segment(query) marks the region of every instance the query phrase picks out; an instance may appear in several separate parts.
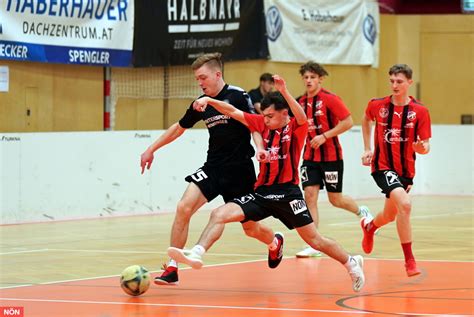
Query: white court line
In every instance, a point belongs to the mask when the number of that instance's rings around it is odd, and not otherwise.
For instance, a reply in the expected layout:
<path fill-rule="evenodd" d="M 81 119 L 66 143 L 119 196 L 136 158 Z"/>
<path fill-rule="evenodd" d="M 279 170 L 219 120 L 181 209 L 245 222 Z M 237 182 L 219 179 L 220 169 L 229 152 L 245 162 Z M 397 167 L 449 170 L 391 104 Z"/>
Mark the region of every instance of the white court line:
<path fill-rule="evenodd" d="M 141 306 L 173 307 L 194 308 L 228 309 L 235 310 L 246 310 L 269 311 L 279 311 L 302 312 L 336 313 L 343 314 L 374 314 L 370 312 L 353 310 L 333 310 L 311 309 L 287 308 L 260 307 L 244 306 L 231 306 L 209 305 L 178 304 L 140 303 L 120 302 L 98 301 L 61 300 L 57 299 L 51 299 L 19 298 L 0 298 L 0 300 L 20 301 L 39 302 L 65 303 L 86 304 L 128 305 Z M 408 312 L 404 312 L 402 313 L 392 313 L 392 314 L 404 316 L 443 316 L 462 317 L 466 317 L 470 315 L 440 314 L 414 313 Z"/>
<path fill-rule="evenodd" d="M 0 287 L 0 290 L 34 286 L 56 284 L 85 281 L 90 280 L 107 278 L 118 277 L 121 275 L 117 274 L 115 275 L 100 276 L 92 277 L 75 279 L 55 281 L 46 282 L 34 284 L 26 284 Z M 256 260 L 252 260 L 244 261 L 205 265 L 204 267 L 216 267 L 234 265 L 250 263 L 266 261 L 266 259 L 260 259 Z M 452 260 L 417 260 L 418 263 L 428 262 L 449 263 L 472 263 L 472 261 Z M 403 261 L 403 259 L 396 259 L 374 258 L 370 258 L 364 257 L 365 261 L 369 260 L 370 261 Z M 148 272 L 153 273 L 161 272 L 163 270 L 151 270 Z M 294 256 L 284 256 L 283 259 L 290 259 L 294 258 Z M 179 269 L 184 270 L 192 269 L 189 267 L 184 267 Z M 328 259 L 330 258 L 323 257 L 320 259 Z"/>
<path fill-rule="evenodd" d="M 450 212 L 452 213 L 435 214 L 435 215 L 411 216 L 410 219 L 423 219 L 432 218 L 443 217 L 452 216 L 450 217 L 471 214 L 474 216 L 474 212 L 458 212 L 460 213 L 454 212 Z M 358 224 L 358 221 L 351 221 L 349 222 L 341 222 L 326 224 L 329 226 L 342 226 Z"/>
<path fill-rule="evenodd" d="M 72 282 L 77 282 L 98 279 L 116 277 L 120 277 L 120 273 L 116 275 L 100 276 L 85 278 L 74 279 L 57 281 L 46 282 L 34 284 L 28 284 L 9 286 L 4 287 L 0 287 L 0 290 L 7 289 L 17 288 L 21 287 L 36 286 L 43 285 L 58 284 Z M 252 263 L 254 262 L 267 261 L 266 260 L 262 260 L 258 259 L 260 260 L 251 260 L 247 261 L 233 262 L 218 264 L 212 264 L 204 266 L 206 267 L 215 267 L 231 265 L 238 264 Z M 151 273 L 161 272 L 163 270 L 156 270 L 154 271 L 148 271 Z M 185 268 L 180 268 L 180 270 L 185 270 L 192 269 L 189 267 L 183 267 Z"/>
<path fill-rule="evenodd" d="M 129 253 L 144 254 L 167 254 L 167 252 L 161 251 L 152 251 L 122 250 L 108 250 L 88 249 L 49 249 L 47 250 L 54 251 L 77 252 L 87 252 L 110 253 L 124 253 L 131 254 Z M 246 254 L 226 253 L 206 253 L 206 256 L 228 256 L 251 257 L 258 257 L 262 255 L 258 254 Z M 267 256 L 265 253 L 265 257 Z"/>
<path fill-rule="evenodd" d="M 24 253 L 28 253 L 43 252 L 45 252 L 51 250 L 49 249 L 37 249 L 33 250 L 27 250 L 19 251 L 15 251 L 0 253 L 0 255 L 18 254 Z"/>
<path fill-rule="evenodd" d="M 41 302 L 71 303 L 86 304 L 97 304 L 120 305 L 148 306 L 169 307 L 198 308 L 228 309 L 248 310 L 269 311 L 282 311 L 305 312 L 339 313 L 348 314 L 367 314 L 367 312 L 359 311 L 353 311 L 331 310 L 309 309 L 287 308 L 258 307 L 244 306 L 230 306 L 208 305 L 179 304 L 141 303 L 120 302 L 98 301 L 88 301 L 66 300 L 53 299 L 49 300 L 45 299 L 25 298 L 0 298 L 0 300 L 22 301 Z M 455 314 L 450 316 L 456 316 Z"/>

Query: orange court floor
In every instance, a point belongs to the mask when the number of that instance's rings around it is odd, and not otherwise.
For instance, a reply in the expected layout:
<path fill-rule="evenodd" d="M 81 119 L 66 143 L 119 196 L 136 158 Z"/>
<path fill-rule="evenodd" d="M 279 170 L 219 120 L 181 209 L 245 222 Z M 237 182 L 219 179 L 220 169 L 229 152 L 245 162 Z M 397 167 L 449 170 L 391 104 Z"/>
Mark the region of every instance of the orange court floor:
<path fill-rule="evenodd" d="M 167 261 L 166 250 L 168 246 L 173 213 L 127 217 L 109 217 L 98 219 L 63 221 L 0 226 L 0 317 L 12 316 L 10 308 L 23 309 L 22 317 L 75 316 L 79 317 L 156 316 L 223 317 L 244 316 L 298 317 L 313 316 L 474 316 L 474 198 L 450 196 L 414 196 L 412 219 L 414 241 L 414 252 L 422 274 L 410 278 L 406 276 L 402 252 L 394 222 L 382 228 L 375 238 L 374 252 L 364 256 L 365 286 L 359 294 L 352 291 L 350 277 L 342 265 L 328 257 L 297 259 L 293 255 L 305 245 L 294 231 L 289 231 L 275 219 L 264 220 L 267 225 L 285 234 L 284 260 L 277 269 L 269 269 L 266 262 L 267 250 L 265 245 L 244 235 L 240 223 L 227 225 L 222 237 L 204 257 L 205 265 L 201 270 L 192 270 L 183 265 L 179 272 L 180 281 L 178 286 L 159 286 L 152 284 L 147 292 L 138 297 L 131 297 L 121 290 L 119 280 L 120 272 L 129 265 L 139 264 L 151 270 L 153 277 L 159 274 L 159 264 Z M 322 202 L 320 206 L 320 230 L 322 234 L 336 240 L 351 254 L 363 254 L 361 247 L 362 234 L 358 217 Z M 208 220 L 209 212 L 201 211 L 192 216 L 187 247 L 194 245 Z M 383 199 L 362 201 L 375 212 L 382 207 Z"/>
<path fill-rule="evenodd" d="M 474 312 L 473 303 L 474 299 L 473 278 L 474 267 L 473 262 L 423 261 L 419 263 L 423 274 L 410 278 L 405 276 L 403 261 L 395 260 L 369 259 L 365 260 L 366 284 L 361 293 L 354 293 L 351 288 L 351 281 L 343 266 L 329 258 L 313 259 L 286 258 L 276 270 L 268 269 L 265 261 L 255 261 L 205 267 L 200 270 L 180 270 L 181 283 L 177 286 L 157 286 L 153 284 L 147 292 L 138 297 L 127 296 L 118 286 L 118 276 L 10 288 L 0 290 L 1 307 L 23 307 L 24 316 L 48 317 L 53 316 L 193 316 L 197 317 L 230 316 L 362 316 L 472 316 Z"/>

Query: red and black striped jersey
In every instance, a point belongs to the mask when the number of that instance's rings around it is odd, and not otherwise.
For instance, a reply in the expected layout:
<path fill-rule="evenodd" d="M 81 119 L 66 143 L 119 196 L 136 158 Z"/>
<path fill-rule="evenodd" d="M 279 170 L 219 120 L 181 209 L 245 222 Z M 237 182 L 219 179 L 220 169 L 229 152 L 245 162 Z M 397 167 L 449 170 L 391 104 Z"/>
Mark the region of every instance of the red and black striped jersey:
<path fill-rule="evenodd" d="M 304 155 L 304 160 L 319 162 L 326 162 L 342 160 L 343 156 L 341 145 L 337 136 L 329 139 L 321 146 L 317 149 L 312 148 L 310 142 L 315 136 L 320 135 L 336 126 L 338 122 L 350 116 L 350 112 L 340 97 L 322 88 L 316 96 L 310 98 L 306 95 L 301 96 L 298 101 L 304 110 L 308 119 L 308 131 Z"/>
<path fill-rule="evenodd" d="M 431 138 L 431 126 L 429 112 L 427 108 L 418 101 L 410 96 L 410 102 L 404 106 L 397 106 L 391 103 L 391 95 L 383 98 L 371 100 L 368 105 L 365 114 L 368 119 L 375 121 L 374 144 L 374 155 L 372 159 L 372 172 L 376 171 L 393 170 L 402 177 L 411 178 L 415 177 L 415 164 L 416 154 L 412 147 L 412 143 L 418 139 L 425 140 Z"/>
<path fill-rule="evenodd" d="M 263 185 L 267 186 L 270 185 L 288 183 L 299 184 L 299 163 L 307 132 L 308 124 L 299 125 L 293 116 L 287 125 L 280 129 L 270 130 L 264 123 L 264 116 L 254 114 L 244 113 L 244 116 L 250 130 L 259 132 L 262 135 L 265 149 L 269 151 L 270 155 L 269 162 L 260 162 L 260 169 L 255 188 Z"/>

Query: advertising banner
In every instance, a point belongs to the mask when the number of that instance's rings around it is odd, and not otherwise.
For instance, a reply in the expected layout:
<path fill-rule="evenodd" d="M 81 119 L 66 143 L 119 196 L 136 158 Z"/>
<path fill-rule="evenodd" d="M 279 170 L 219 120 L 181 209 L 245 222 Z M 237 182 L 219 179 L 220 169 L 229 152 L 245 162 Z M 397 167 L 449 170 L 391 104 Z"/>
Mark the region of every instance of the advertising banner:
<path fill-rule="evenodd" d="M 1 0 L 0 5 L 0 59 L 75 64 L 81 64 L 111 66 L 127 66 L 131 65 L 133 42 L 134 8 L 134 0 Z"/>
<path fill-rule="evenodd" d="M 346 64 L 378 66 L 379 42 L 379 11 L 377 1 L 371 0 L 355 0 L 351 1 L 339 0 L 264 0 L 269 51 L 272 61 L 302 63 L 311 60 L 324 64 Z"/>
<path fill-rule="evenodd" d="M 265 20 L 262 0 L 168 0 L 166 1 L 137 1 L 136 6 L 136 16 L 134 50 L 134 66 L 189 65 L 198 56 L 204 53 L 221 52 L 226 60 L 268 59 L 268 48 L 265 33 Z"/>

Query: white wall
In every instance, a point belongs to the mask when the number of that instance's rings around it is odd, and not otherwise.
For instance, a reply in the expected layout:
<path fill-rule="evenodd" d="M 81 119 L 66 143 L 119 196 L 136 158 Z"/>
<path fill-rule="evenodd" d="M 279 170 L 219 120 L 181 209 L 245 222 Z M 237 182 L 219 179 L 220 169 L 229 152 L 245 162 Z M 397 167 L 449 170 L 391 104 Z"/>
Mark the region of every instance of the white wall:
<path fill-rule="evenodd" d="M 163 131 L 88 132 L 78 133 L 34 133 L 0 134 L 0 208 L 2 224 L 122 215 L 154 213 L 173 211 L 187 185 L 183 178 L 204 164 L 206 155 L 208 131 L 193 129 L 185 133 L 181 138 L 158 151 L 151 170 L 141 176 L 139 164 L 140 155 Z M 426 156 L 418 156 L 414 194 L 473 195 L 473 126 L 433 126 L 432 152 Z M 383 197 L 370 176 L 370 169 L 359 164 L 362 147 L 360 127 L 356 127 L 341 137 L 345 159 L 344 192 L 355 197 Z M 219 198 L 207 205 L 206 209 L 220 205 L 223 201 Z"/>

